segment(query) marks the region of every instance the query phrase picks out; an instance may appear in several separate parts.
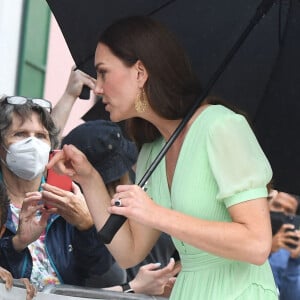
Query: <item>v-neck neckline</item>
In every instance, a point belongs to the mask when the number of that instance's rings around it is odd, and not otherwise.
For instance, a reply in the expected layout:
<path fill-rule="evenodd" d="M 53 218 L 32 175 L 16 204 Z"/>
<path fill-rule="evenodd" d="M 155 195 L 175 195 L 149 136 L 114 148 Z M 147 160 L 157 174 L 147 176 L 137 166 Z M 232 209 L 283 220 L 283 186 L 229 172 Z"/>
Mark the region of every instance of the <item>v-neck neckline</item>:
<path fill-rule="evenodd" d="M 172 192 L 174 184 L 175 181 L 178 168 L 178 165 L 180 165 L 182 158 L 182 154 L 187 143 L 186 143 L 190 136 L 196 123 L 200 122 L 203 118 L 203 114 L 204 116 L 208 110 L 215 105 L 209 105 L 204 109 L 202 110 L 198 116 L 197 116 L 188 129 L 184 137 L 180 150 L 178 154 L 177 160 L 173 175 L 172 180 L 171 186 L 169 187 L 167 175 L 166 156 L 163 157 L 163 162 L 161 166 L 163 173 L 164 180 L 167 188 L 170 199 L 171 201 Z M 165 141 L 162 137 L 161 148 L 165 145 Z"/>

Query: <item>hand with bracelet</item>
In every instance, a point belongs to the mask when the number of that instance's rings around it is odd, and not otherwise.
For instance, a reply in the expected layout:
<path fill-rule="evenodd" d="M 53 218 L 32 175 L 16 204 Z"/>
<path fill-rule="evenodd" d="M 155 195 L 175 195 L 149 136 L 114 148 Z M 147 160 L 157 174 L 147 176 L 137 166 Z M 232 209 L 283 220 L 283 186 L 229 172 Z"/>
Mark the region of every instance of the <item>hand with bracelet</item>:
<path fill-rule="evenodd" d="M 121 285 L 122 291 L 125 293 L 137 293 L 151 295 L 158 295 L 167 297 L 169 296 L 176 279 L 175 275 L 176 276 L 179 272 L 181 268 L 180 264 L 176 263 L 172 257 L 169 263 L 165 268 L 160 268 L 160 263 L 152 263 L 145 265 L 140 268 L 138 273 L 132 281 L 125 283 Z M 110 290 L 120 291 L 120 286 L 106 288 Z"/>

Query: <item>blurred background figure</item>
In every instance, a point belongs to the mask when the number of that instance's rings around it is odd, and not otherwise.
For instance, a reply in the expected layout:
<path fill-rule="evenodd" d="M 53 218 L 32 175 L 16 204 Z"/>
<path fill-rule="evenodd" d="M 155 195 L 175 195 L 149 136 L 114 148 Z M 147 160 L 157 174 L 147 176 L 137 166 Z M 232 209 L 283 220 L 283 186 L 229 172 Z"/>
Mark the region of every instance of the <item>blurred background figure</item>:
<path fill-rule="evenodd" d="M 299 197 L 291 194 L 275 190 L 270 190 L 269 197 L 269 205 L 271 217 L 272 229 L 273 236 L 271 253 L 269 259 L 275 281 L 280 293 L 280 300 L 290 300 L 297 299 L 300 294 L 300 216 L 296 215 L 299 205 Z"/>

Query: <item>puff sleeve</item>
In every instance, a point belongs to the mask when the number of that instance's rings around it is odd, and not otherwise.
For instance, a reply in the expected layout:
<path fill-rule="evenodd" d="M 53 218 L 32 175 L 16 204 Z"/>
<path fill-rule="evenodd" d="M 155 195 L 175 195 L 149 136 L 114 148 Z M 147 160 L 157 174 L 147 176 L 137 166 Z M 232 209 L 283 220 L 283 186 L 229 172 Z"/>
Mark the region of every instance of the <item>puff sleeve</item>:
<path fill-rule="evenodd" d="M 224 115 L 213 122 L 208 131 L 207 150 L 210 165 L 219 189 L 216 199 L 224 201 L 226 207 L 248 200 L 267 196 L 266 184 L 272 179 L 272 172 L 271 167 L 254 134 L 247 121 L 242 115 L 232 113 Z"/>

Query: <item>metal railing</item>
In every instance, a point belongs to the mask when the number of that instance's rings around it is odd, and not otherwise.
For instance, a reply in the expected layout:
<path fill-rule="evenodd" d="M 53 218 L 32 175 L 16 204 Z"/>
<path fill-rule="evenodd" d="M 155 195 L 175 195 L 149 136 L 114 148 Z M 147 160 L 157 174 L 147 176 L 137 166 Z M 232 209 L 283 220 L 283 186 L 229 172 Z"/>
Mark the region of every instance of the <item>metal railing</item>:
<path fill-rule="evenodd" d="M 101 299 L 105 300 L 109 299 L 118 300 L 124 300 L 128 299 L 133 300 L 165 300 L 169 298 L 157 296 L 150 296 L 142 294 L 134 294 L 111 291 L 101 289 L 93 288 L 88 288 L 76 286 L 68 285 L 59 285 L 55 286 L 49 286 L 42 292 L 38 292 L 34 300 L 57 300 L 60 294 L 59 300 L 65 300 L 73 300 Z M 19 280 L 14 280 L 14 284 L 12 289 L 8 291 L 5 289 L 5 285 L 1 279 L 0 281 L 0 300 L 25 300 L 26 291 L 25 290 L 25 285 Z"/>

